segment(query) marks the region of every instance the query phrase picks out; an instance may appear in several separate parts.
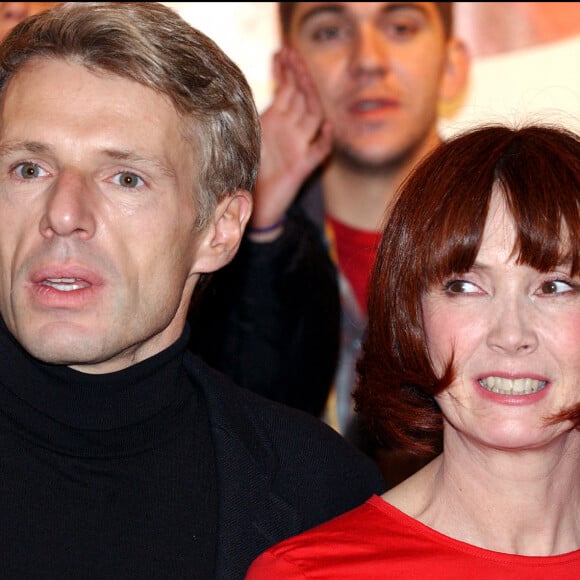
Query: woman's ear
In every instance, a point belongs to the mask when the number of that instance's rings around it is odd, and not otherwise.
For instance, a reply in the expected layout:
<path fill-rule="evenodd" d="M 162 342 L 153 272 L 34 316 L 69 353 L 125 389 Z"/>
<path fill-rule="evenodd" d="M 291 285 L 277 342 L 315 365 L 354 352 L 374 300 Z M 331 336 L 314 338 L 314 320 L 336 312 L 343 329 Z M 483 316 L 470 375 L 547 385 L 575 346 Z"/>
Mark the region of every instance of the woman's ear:
<path fill-rule="evenodd" d="M 252 211 L 252 196 L 247 190 L 239 189 L 219 202 L 215 209 L 213 219 L 204 232 L 192 273 L 207 273 L 215 271 L 229 263 L 237 252 Z"/>

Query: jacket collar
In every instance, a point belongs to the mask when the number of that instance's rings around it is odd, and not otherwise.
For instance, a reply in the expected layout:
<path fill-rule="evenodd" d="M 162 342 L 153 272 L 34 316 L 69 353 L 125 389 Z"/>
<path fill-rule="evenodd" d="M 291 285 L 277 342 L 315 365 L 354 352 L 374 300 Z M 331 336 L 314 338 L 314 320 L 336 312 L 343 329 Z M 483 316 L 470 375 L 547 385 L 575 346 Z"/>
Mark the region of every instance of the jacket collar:
<path fill-rule="evenodd" d="M 251 562 L 263 551 L 282 539 L 299 532 L 303 526 L 302 519 L 294 507 L 287 503 L 275 490 L 276 476 L 279 470 L 278 458 L 268 434 L 256 416 L 254 402 L 259 406 L 264 405 L 255 395 L 234 385 L 223 375 L 207 366 L 197 356 L 186 357 L 186 366 L 194 383 L 200 387 L 206 399 L 215 450 L 219 500 L 218 529 L 218 544 L 216 552 L 216 579 L 230 580 L 243 577 Z"/>

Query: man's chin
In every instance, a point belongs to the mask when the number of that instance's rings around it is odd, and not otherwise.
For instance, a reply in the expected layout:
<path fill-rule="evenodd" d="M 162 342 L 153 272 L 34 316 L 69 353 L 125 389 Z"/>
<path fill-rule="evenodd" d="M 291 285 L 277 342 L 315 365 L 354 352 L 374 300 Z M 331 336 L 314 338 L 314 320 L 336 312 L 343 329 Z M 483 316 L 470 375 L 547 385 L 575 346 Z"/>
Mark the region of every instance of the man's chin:
<path fill-rule="evenodd" d="M 94 330 L 82 329 L 61 328 L 57 329 L 44 327 L 36 332 L 24 333 L 16 337 L 29 354 L 42 362 L 49 364 L 72 366 L 99 364 L 104 359 L 103 354 L 106 350 L 104 337 L 100 339 L 98 335 Z"/>
<path fill-rule="evenodd" d="M 62 365 L 72 367 L 91 366 L 101 363 L 101 357 L 95 357 L 95 349 L 79 344 L 74 345 L 60 344 L 45 345 L 31 344 L 33 345 L 23 344 L 24 348 L 35 358 L 42 362 L 47 364 Z"/>
<path fill-rule="evenodd" d="M 393 168 L 399 160 L 388 151 L 361 147 L 359 148 L 352 147 L 348 148 L 344 148 L 335 150 L 334 154 L 335 158 L 342 165 L 359 174 L 368 174 L 369 176 L 376 177 L 382 173 L 388 174 Z"/>

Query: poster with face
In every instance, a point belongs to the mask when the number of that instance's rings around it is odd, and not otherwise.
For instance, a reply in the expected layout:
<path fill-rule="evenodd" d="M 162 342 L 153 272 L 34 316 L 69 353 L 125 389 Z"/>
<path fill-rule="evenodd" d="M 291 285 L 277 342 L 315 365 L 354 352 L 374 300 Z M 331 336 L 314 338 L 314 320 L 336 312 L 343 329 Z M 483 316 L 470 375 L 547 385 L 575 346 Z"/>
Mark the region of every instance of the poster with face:
<path fill-rule="evenodd" d="M 580 3 L 572 2 L 457 2 L 455 9 L 456 32 L 467 42 L 473 58 L 478 59 L 487 57 L 557 42 L 580 35 Z"/>

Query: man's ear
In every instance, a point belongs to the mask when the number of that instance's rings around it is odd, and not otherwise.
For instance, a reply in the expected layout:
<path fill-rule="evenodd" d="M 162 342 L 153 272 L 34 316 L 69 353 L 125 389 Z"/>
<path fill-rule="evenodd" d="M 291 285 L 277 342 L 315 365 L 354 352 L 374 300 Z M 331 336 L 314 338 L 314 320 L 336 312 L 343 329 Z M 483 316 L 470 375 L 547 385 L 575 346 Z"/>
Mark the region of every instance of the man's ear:
<path fill-rule="evenodd" d="M 219 202 L 214 212 L 213 219 L 204 232 L 198 249 L 196 261 L 191 272 L 202 273 L 207 273 L 215 271 L 229 263 L 235 255 L 240 245 L 245 228 L 250 218 L 252 207 L 252 196 L 247 190 L 239 189 Z"/>
<path fill-rule="evenodd" d="M 468 83 L 471 60 L 468 48 L 464 42 L 457 38 L 452 38 L 448 41 L 447 52 L 447 57 L 439 92 L 440 107 L 443 109 L 442 114 L 446 116 L 445 110 L 450 115 L 458 108 L 465 95 Z"/>

